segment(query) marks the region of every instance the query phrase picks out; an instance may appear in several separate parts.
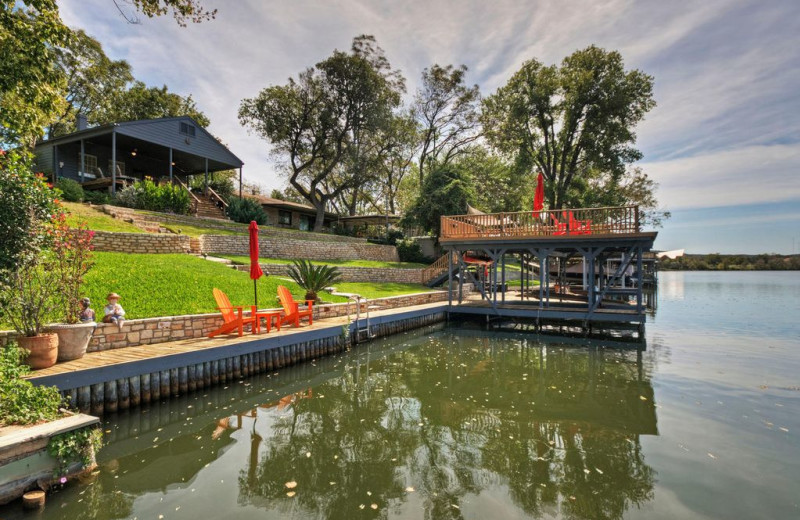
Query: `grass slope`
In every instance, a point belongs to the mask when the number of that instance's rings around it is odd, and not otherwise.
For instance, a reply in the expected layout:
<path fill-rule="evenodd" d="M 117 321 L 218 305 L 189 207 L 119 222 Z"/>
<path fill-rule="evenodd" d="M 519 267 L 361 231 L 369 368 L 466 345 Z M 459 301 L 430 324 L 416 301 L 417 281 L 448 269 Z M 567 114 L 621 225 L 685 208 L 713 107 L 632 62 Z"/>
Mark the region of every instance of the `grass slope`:
<path fill-rule="evenodd" d="M 95 265 L 86 277 L 84 288 L 86 295 L 90 297 L 97 312 L 101 314 L 107 293 L 114 291 L 122 296 L 121 303 L 130 319 L 163 316 L 216 312 L 216 304 L 212 296 L 214 286 L 225 291 L 234 305 L 251 305 L 253 301 L 253 283 L 247 272 L 239 272 L 223 265 L 187 255 L 175 254 L 156 255 L 95 252 Z M 373 298 L 429 291 L 425 286 L 413 284 L 336 283 L 338 291 L 358 293 L 368 298 Z M 259 307 L 277 307 L 277 285 L 284 285 L 289 288 L 297 300 L 302 299 L 305 292 L 290 280 L 271 276 L 258 279 Z M 323 294 L 322 299 L 331 302 L 343 302 L 347 298 Z"/>
<path fill-rule="evenodd" d="M 62 202 L 62 204 L 69 214 L 67 220 L 69 226 L 76 226 L 80 221 L 85 221 L 91 230 L 100 231 L 138 233 L 144 233 L 145 231 L 128 222 L 114 218 L 98 210 L 84 204 L 67 202 Z"/>
<path fill-rule="evenodd" d="M 428 267 L 427 264 L 408 262 L 392 262 L 364 260 L 333 260 L 317 261 L 311 260 L 312 264 L 317 265 L 325 265 L 355 267 L 395 268 L 408 269 L 418 269 Z M 244 265 L 249 265 L 250 260 L 248 256 L 224 255 L 215 255 L 232 261 L 237 264 Z M 292 259 L 259 258 L 261 264 L 291 264 Z"/>

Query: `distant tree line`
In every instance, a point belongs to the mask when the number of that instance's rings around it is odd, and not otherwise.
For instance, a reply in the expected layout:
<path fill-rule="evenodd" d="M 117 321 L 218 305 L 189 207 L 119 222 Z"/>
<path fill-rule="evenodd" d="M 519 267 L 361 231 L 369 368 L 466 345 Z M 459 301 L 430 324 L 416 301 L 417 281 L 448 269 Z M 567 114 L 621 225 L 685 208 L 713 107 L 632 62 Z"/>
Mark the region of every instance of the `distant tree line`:
<path fill-rule="evenodd" d="M 659 260 L 659 270 L 745 270 L 749 271 L 766 270 L 800 270 L 800 255 L 761 254 L 757 255 L 724 255 L 715 253 L 703 255 L 696 254 L 679 257 L 673 260 L 666 258 Z"/>

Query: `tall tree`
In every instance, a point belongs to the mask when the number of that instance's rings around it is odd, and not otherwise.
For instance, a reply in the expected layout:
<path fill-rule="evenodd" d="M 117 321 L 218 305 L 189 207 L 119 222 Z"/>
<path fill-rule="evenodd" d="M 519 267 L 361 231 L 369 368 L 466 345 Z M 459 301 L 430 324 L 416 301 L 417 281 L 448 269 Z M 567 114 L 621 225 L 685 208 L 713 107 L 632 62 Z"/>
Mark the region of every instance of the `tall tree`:
<path fill-rule="evenodd" d="M 478 114 L 480 95 L 478 85 L 468 87 L 465 83 L 465 74 L 468 70 L 465 65 L 456 68 L 451 65 L 444 67 L 435 64 L 422 72 L 422 83 L 414 98 L 412 110 L 415 118 L 421 127 L 421 142 L 418 160 L 420 183 L 421 185 L 425 174 L 434 162 L 445 165 L 480 136 Z"/>
<path fill-rule="evenodd" d="M 476 192 L 472 176 L 466 170 L 451 163 L 447 165 L 438 165 L 426 176 L 416 201 L 407 209 L 402 225 L 419 226 L 437 236 L 440 234 L 440 216 L 445 215 L 462 214 L 466 213 L 468 204 L 475 204 Z"/>
<path fill-rule="evenodd" d="M 202 126 L 207 127 L 210 123 L 208 117 L 198 109 L 191 95 L 185 97 L 169 91 L 166 85 L 160 87 L 147 87 L 142 81 L 136 81 L 129 89 L 117 92 L 112 100 L 105 109 L 96 115 L 95 121 L 100 124 L 115 122 L 166 117 L 189 116 Z"/>
<path fill-rule="evenodd" d="M 65 82 L 62 74 L 54 65 L 54 48 L 65 44 L 69 37 L 69 29 L 61 23 L 55 0 L 0 0 L 0 147 L 11 147 L 19 145 L 32 146 L 37 138 L 41 137 L 44 128 L 63 110 Z"/>
<path fill-rule="evenodd" d="M 274 157 L 286 163 L 290 185 L 316 208 L 315 231 L 321 231 L 326 205 L 342 193 L 363 183 L 366 175 L 373 175 L 367 165 L 372 162 L 377 145 L 373 136 L 379 132 L 390 118 L 392 111 L 400 102 L 400 88 L 399 75 L 392 72 L 380 49 L 369 35 L 355 38 L 350 54 L 336 50 L 332 56 L 299 74 L 297 80 L 290 78 L 288 85 L 266 87 L 257 97 L 243 100 L 239 112 L 240 122 L 271 143 Z"/>
<path fill-rule="evenodd" d="M 639 70 L 625 71 L 621 54 L 615 51 L 608 52 L 594 45 L 565 57 L 561 66 L 545 66 L 535 59 L 526 62 L 508 83 L 484 101 L 483 122 L 486 137 L 497 148 L 509 154 L 518 154 L 519 161 L 533 170 L 541 170 L 546 180 L 546 196 L 552 209 L 581 202 L 576 197 L 580 192 L 572 189 L 581 179 L 585 180 L 597 170 L 619 180 L 625 173 L 626 165 L 641 158 L 642 154 L 633 147 L 635 140 L 634 127 L 655 104 L 652 94 L 653 78 Z"/>
<path fill-rule="evenodd" d="M 528 171 L 520 168 L 515 164 L 503 157 L 492 153 L 483 146 L 473 145 L 453 163 L 458 167 L 471 175 L 476 188 L 476 204 L 478 209 L 488 212 L 513 212 L 523 210 L 523 202 L 529 192 L 532 197 L 534 176 Z"/>
<path fill-rule="evenodd" d="M 185 27 L 187 22 L 198 23 L 215 18 L 218 9 L 209 10 L 204 8 L 199 0 L 112 0 L 122 16 L 130 23 L 134 24 L 139 23 L 139 19 L 134 14 L 127 11 L 122 4 L 127 3 L 133 4 L 134 8 L 150 18 L 165 15 L 171 11 L 174 19 L 180 26 Z"/>
<path fill-rule="evenodd" d="M 55 121 L 51 123 L 48 134 L 51 138 L 75 131 L 75 118 L 78 113 L 86 114 L 89 123 L 96 124 L 106 122 L 98 119 L 112 111 L 114 102 L 133 80 L 130 65 L 124 60 L 112 60 L 106 56 L 99 41 L 88 35 L 82 30 L 74 31 L 67 44 L 55 50 L 57 67 L 61 70 L 67 80 L 66 107 Z"/>

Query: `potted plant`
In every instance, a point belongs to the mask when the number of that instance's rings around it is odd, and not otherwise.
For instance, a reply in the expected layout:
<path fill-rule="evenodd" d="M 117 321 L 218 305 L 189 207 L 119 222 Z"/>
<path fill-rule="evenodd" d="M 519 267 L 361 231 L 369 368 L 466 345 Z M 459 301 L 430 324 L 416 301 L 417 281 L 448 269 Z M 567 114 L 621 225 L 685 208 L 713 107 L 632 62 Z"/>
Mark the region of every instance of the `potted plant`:
<path fill-rule="evenodd" d="M 56 284 L 52 283 L 52 271 L 54 264 L 51 252 L 42 251 L 27 256 L 19 261 L 17 268 L 5 271 L 0 278 L 0 288 L 2 292 L 0 299 L 4 320 L 10 323 L 19 334 L 17 344 L 29 352 L 26 363 L 34 369 L 46 368 L 56 363 L 58 350 L 58 336 L 54 333 L 43 333 L 44 325 L 55 316 L 60 305 Z"/>
<path fill-rule="evenodd" d="M 74 227 L 67 225 L 65 213 L 60 213 L 54 219 L 52 247 L 55 264 L 54 274 L 58 277 L 55 281 L 60 301 L 62 323 L 49 326 L 48 330 L 58 335 L 58 362 L 78 359 L 84 356 L 93 333 L 97 325 L 93 320 L 81 322 L 81 289 L 86 273 L 92 268 L 92 239 L 95 232 L 88 230 L 85 221 Z"/>
<path fill-rule="evenodd" d="M 3 321 L 12 325 L 20 335 L 18 343 L 29 351 L 28 364 L 35 368 L 41 368 L 54 364 L 57 354 L 57 336 L 53 334 L 41 334 L 43 325 L 53 317 L 58 307 L 57 287 L 53 282 L 54 256 L 50 248 L 52 233 L 52 218 L 58 211 L 58 203 L 44 176 L 33 172 L 30 165 L 30 156 L 16 150 L 8 152 L 0 150 L 0 311 Z"/>

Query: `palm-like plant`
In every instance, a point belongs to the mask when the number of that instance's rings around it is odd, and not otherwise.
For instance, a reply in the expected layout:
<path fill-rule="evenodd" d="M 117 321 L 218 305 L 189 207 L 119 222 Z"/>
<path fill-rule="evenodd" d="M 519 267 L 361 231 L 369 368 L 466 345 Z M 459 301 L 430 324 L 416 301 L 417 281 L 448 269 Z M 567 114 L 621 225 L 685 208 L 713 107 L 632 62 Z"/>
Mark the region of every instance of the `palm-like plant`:
<path fill-rule="evenodd" d="M 341 280 L 341 274 L 337 268 L 329 265 L 313 265 L 309 260 L 293 260 L 293 266 L 288 269 L 289 276 L 302 288 L 306 290 L 305 299 L 317 301 L 317 293 L 321 291 L 326 287 Z"/>

